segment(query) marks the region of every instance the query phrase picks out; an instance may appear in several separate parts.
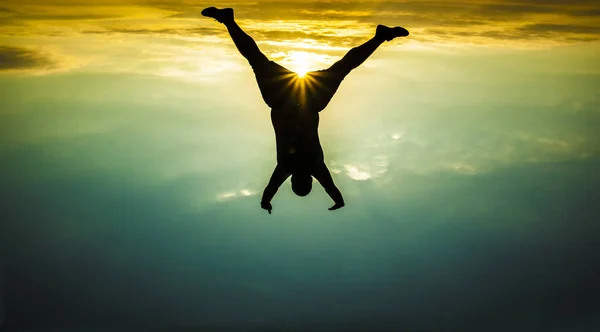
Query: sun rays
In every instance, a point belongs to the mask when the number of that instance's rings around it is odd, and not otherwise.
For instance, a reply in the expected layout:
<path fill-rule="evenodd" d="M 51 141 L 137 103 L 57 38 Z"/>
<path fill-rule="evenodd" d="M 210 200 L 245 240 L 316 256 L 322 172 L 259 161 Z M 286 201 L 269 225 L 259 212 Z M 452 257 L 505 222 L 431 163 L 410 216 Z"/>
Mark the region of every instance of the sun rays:
<path fill-rule="evenodd" d="M 321 76 L 322 72 L 310 71 L 300 71 L 297 67 L 293 73 L 286 74 L 281 77 L 281 81 L 285 83 L 285 90 L 290 92 L 287 102 L 297 106 L 305 107 L 310 103 L 309 99 L 314 98 L 318 90 L 321 85 L 317 77 Z"/>

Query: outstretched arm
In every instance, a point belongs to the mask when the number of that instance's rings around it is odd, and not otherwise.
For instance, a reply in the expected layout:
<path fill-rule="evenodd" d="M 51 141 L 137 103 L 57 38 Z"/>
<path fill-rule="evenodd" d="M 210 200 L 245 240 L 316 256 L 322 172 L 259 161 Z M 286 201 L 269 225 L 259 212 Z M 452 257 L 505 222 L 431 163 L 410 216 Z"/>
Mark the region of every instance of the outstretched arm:
<path fill-rule="evenodd" d="M 277 165 L 272 175 L 268 184 L 263 193 L 261 203 L 261 207 L 266 210 L 271 214 L 272 206 L 270 202 L 283 182 L 291 175 L 287 172 L 279 165 Z"/>
<path fill-rule="evenodd" d="M 313 175 L 319 182 L 323 187 L 328 194 L 333 200 L 335 205 L 328 209 L 331 210 L 335 210 L 340 208 L 344 206 L 345 204 L 341 193 L 334 183 L 329 171 L 327 167 L 323 161 L 316 169 Z"/>

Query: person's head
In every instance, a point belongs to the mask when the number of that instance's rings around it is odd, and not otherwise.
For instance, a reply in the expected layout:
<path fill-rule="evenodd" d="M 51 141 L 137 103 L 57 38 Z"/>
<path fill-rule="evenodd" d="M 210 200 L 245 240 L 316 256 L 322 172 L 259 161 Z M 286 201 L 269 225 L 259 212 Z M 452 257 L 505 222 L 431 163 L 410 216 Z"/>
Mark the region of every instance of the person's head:
<path fill-rule="evenodd" d="M 302 173 L 296 173 L 292 174 L 291 181 L 292 189 L 295 194 L 302 197 L 307 195 L 311 192 L 312 188 L 312 177 L 310 174 Z"/>

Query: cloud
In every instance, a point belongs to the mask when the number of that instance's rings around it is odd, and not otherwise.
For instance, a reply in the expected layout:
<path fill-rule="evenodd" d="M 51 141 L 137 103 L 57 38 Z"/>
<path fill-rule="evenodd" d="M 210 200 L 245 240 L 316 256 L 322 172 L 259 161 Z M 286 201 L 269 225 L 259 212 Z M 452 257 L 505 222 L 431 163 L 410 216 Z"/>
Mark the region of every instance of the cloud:
<path fill-rule="evenodd" d="M 509 2 L 473 2 L 469 1 L 407 2 L 396 1 L 384 2 L 356 1 L 336 2 L 294 1 L 292 2 L 262 2 L 258 4 L 241 3 L 234 6 L 238 19 L 247 20 L 250 25 L 254 22 L 281 20 L 347 21 L 359 24 L 399 24 L 417 31 L 412 37 L 421 39 L 425 37 L 420 29 L 426 29 L 427 37 L 437 37 L 447 41 L 457 40 L 468 41 L 463 37 L 484 37 L 495 40 L 525 41 L 534 39 L 570 42 L 598 39 L 600 26 L 586 21 L 588 17 L 595 17 L 600 11 L 600 5 L 594 2 L 580 1 L 572 3 L 561 1 L 531 1 L 523 3 Z M 557 27 L 542 22 L 544 16 L 553 16 L 555 20 L 560 20 L 565 27 L 574 27 L 561 29 L 562 35 L 557 38 L 553 34 Z M 174 18 L 201 18 L 198 10 L 181 12 L 169 17 Z M 537 34 L 532 35 L 530 26 L 535 27 Z M 515 28 L 520 23 L 527 28 Z M 512 24 L 505 24 L 509 19 Z"/>
<path fill-rule="evenodd" d="M 550 36 L 555 36 L 559 35 L 563 33 L 568 33 L 589 35 L 600 36 L 600 26 L 582 26 L 578 25 L 556 24 L 530 24 L 522 27 L 518 29 L 520 31 L 537 35 Z"/>
<path fill-rule="evenodd" d="M 506 1 L 493 2 L 483 3 L 474 7 L 472 14 L 487 17 L 495 21 L 508 18 L 520 18 L 534 14 L 559 14 L 565 17 L 590 16 L 595 16 L 600 9 L 599 4 L 592 2 L 581 2 L 560 1 L 544 3 L 535 3 L 535 1 L 522 1 L 518 2 Z"/>
<path fill-rule="evenodd" d="M 213 323 L 272 325 L 299 322 L 318 325 L 325 321 L 370 331 L 392 326 L 394 331 L 518 331 L 518 327 L 533 326 L 546 331 L 592 319 L 600 296 L 598 289 L 599 212 L 595 198 L 600 194 L 596 77 L 585 71 L 575 76 L 572 65 L 586 66 L 576 54 L 583 49 L 593 62 L 595 53 L 580 46 L 571 51 L 518 52 L 487 52 L 485 60 L 469 54 L 402 53 L 401 61 L 386 63 L 385 72 L 363 68 L 347 79 L 336 98 L 349 101 L 322 113 L 321 132 L 328 160 L 338 161 L 340 173 L 333 175 L 346 196 L 347 207 L 332 215 L 327 210 L 329 199 L 320 187 L 304 199 L 295 198 L 285 183 L 274 202 L 274 215 L 267 216 L 259 207 L 259 196 L 274 164 L 272 127 L 249 68 L 246 76 L 220 84 L 189 84 L 176 80 L 145 76 L 85 74 L 2 79 L 3 107 L 0 141 L 10 143 L 0 149 L 0 200 L 4 217 L 0 227 L 0 249 L 9 272 L 11 323 L 58 323 L 62 322 L 118 324 L 133 320 L 149 325 L 181 323 L 190 326 Z M 373 160 L 384 153 L 386 174 L 379 176 Z M 334 128 L 344 134 L 333 141 L 325 138 Z M 377 56 L 398 58 L 398 53 L 383 50 Z M 388 147 L 376 140 L 364 141 L 385 134 Z M 438 168 L 448 162 L 459 169 Z M 496 168 L 479 167 L 491 161 Z M 582 159 L 581 151 L 594 156 Z"/>
<path fill-rule="evenodd" d="M 15 12 L 15 11 L 9 8 L 4 7 L 0 7 L 0 13 L 7 14 L 5 13 L 9 13 L 10 14 Z"/>
<path fill-rule="evenodd" d="M 515 47 L 535 45 L 530 41 L 548 44 L 559 44 L 578 43 L 600 39 L 599 25 L 592 19 L 600 14 L 600 5 L 594 2 L 584 1 L 569 2 L 557 1 L 408 1 L 336 1 L 328 2 L 312 1 L 279 1 L 257 2 L 241 1 L 237 3 L 215 2 L 215 6 L 233 6 L 241 26 L 255 35 L 262 35 L 285 43 L 305 39 L 328 46 L 350 46 L 364 39 L 363 32 L 368 29 L 372 30 L 376 24 L 403 25 L 412 32 L 410 39 L 416 43 L 500 44 L 505 45 L 508 40 Z M 5 7 L 8 11 L 2 19 L 6 26 L 13 26 L 4 30 L 5 35 L 17 36 L 26 33 L 34 35 L 60 35 L 61 30 L 68 34 L 93 32 L 97 34 L 122 33 L 187 37 L 223 35 L 214 29 L 209 28 L 210 20 L 200 15 L 204 3 L 171 1 L 130 1 L 126 3 L 107 1 L 100 5 L 56 1 L 49 4 L 34 1 L 22 7 L 10 2 Z M 322 34 L 327 29 L 339 32 L 358 30 L 359 34 L 343 36 Z M 42 27 L 46 20 L 64 21 L 55 23 L 61 28 L 49 30 Z M 305 28 L 276 26 L 277 22 L 296 22 Z M 560 22 L 563 26 L 579 27 L 558 29 L 548 21 Z M 80 25 L 71 24 L 80 20 Z"/>
<path fill-rule="evenodd" d="M 64 10 L 68 7 L 57 6 L 53 3 L 45 6 L 15 6 L 10 8 L 6 7 L 0 9 L 0 21 L 5 25 L 23 25 L 28 22 L 45 21 L 79 21 L 102 20 L 123 17 L 128 15 L 118 12 L 118 6 L 111 11 L 107 12 L 105 8 L 97 8 L 80 6 L 76 6 L 72 9 Z M 92 12 L 95 10 L 100 12 Z"/>
<path fill-rule="evenodd" d="M 212 28 L 210 27 L 177 28 L 143 28 L 111 27 L 100 30 L 91 30 L 83 31 L 83 33 L 90 34 L 107 34 L 107 35 L 119 33 L 123 34 L 148 35 L 162 35 L 191 36 L 204 36 L 225 35 L 227 31 L 217 26 Z"/>
<path fill-rule="evenodd" d="M 598 261 L 599 211 L 593 198 L 599 194 L 598 158 L 577 161 L 510 166 L 476 177 L 444 172 L 427 176 L 408 174 L 382 188 L 366 181 L 354 182 L 362 191 L 347 196 L 348 211 L 330 215 L 325 209 L 308 208 L 319 204 L 321 199 L 299 202 L 282 187 L 273 215 L 267 216 L 260 210 L 256 196 L 218 202 L 197 201 L 200 209 L 191 210 L 188 197 L 203 196 L 217 189 L 225 174 L 218 173 L 147 182 L 138 173 L 152 173 L 153 165 L 138 164 L 136 169 L 93 170 L 74 167 L 49 156 L 47 152 L 65 150 L 60 141 L 15 149 L 2 155 L 0 196 L 11 203 L 4 208 L 6 218 L 0 227 L 0 247 L 5 254 L 10 289 L 7 299 L 13 324 L 26 326 L 31 320 L 43 325 L 68 321 L 75 324 L 125 324 L 131 319 L 145 325 L 177 323 L 192 327 L 211 323 L 219 326 L 265 324 L 323 324 L 323 319 L 336 322 L 334 327 L 352 326 L 357 330 L 433 330 L 432 324 L 446 331 L 519 331 L 530 325 L 552 328 L 574 325 L 593 318 L 600 297 Z M 23 294 L 36 293 L 36 301 L 29 301 Z M 350 181 L 342 181 L 342 188 L 350 188 Z M 267 313 L 268 320 L 255 321 Z M 373 313 L 355 316 L 356 311 Z"/>
<path fill-rule="evenodd" d="M 16 17 L 18 19 L 22 21 L 48 20 L 72 20 L 76 21 L 95 20 L 99 20 L 116 18 L 123 17 L 122 15 L 114 14 L 58 14 L 49 13 L 45 14 L 30 14 L 20 15 Z"/>
<path fill-rule="evenodd" d="M 54 67 L 54 62 L 50 60 L 48 56 L 38 51 L 26 48 L 9 46 L 0 46 L 0 71 L 17 70 L 22 70 L 42 68 L 50 68 Z"/>
<path fill-rule="evenodd" d="M 577 42 L 588 42 L 600 40 L 600 26 L 580 26 L 568 25 L 546 24 L 530 24 L 519 27 L 489 30 L 485 31 L 469 30 L 444 30 L 436 28 L 430 29 L 425 29 L 426 33 L 438 36 L 444 36 L 451 39 L 457 37 L 479 37 L 497 41 L 536 41 L 551 40 L 554 42 L 572 43 Z M 480 38 L 479 43 L 485 43 Z"/>

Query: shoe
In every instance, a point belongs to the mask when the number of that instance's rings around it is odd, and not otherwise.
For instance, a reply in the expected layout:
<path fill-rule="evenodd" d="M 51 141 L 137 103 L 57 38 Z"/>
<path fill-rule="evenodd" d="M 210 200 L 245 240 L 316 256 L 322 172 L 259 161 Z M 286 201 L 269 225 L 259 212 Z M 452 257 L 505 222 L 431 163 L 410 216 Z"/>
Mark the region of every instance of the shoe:
<path fill-rule="evenodd" d="M 405 37 L 409 35 L 409 32 L 405 29 L 401 27 L 395 27 L 391 28 L 387 26 L 383 25 L 378 25 L 376 31 L 376 37 L 379 37 L 387 41 L 390 41 L 395 38 L 400 37 Z"/>
<path fill-rule="evenodd" d="M 232 21 L 234 16 L 233 15 L 233 9 L 231 8 L 218 9 L 214 7 L 209 7 L 202 10 L 201 13 L 203 16 L 210 17 L 216 19 L 219 23 L 223 23 L 227 21 Z"/>

